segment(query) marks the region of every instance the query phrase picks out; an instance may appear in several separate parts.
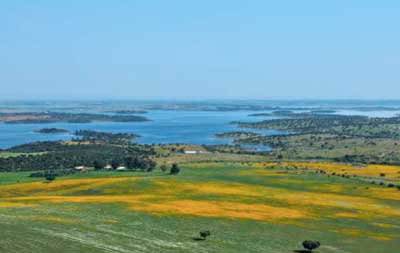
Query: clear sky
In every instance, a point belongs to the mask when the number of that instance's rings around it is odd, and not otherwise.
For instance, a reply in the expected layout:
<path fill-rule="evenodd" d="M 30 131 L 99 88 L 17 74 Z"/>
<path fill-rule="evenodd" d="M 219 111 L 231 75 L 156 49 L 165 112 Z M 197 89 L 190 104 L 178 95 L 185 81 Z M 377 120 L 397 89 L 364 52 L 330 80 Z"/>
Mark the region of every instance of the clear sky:
<path fill-rule="evenodd" d="M 400 99 L 400 0 L 285 0 L 274 1 L 262 0 L 203 0 L 199 1 L 155 0 L 67 0 L 63 1 L 43 0 L 0 0 L 0 99 L 82 99 L 173 98 L 177 99 L 204 98 L 251 98 L 282 99 L 303 98 L 320 99 L 327 98 Z"/>

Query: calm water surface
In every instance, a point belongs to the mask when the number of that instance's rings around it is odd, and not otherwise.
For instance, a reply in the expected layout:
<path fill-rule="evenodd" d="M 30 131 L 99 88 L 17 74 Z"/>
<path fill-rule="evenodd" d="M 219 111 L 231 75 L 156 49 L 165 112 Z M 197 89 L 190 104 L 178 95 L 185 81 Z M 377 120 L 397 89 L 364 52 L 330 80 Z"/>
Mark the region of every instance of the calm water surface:
<path fill-rule="evenodd" d="M 232 121 L 242 120 L 245 121 L 257 121 L 262 119 L 255 117 L 249 117 L 248 115 L 255 112 L 249 111 L 221 112 L 187 111 L 151 111 L 145 115 L 152 121 L 144 122 L 120 123 L 111 122 L 76 124 L 61 123 L 43 124 L 0 124 L 0 148 L 5 148 L 21 144 L 35 141 L 54 140 L 68 140 L 74 137 L 70 134 L 47 134 L 37 133 L 34 131 L 43 128 L 61 128 L 70 130 L 72 132 L 76 130 L 83 129 L 111 132 L 115 133 L 120 132 L 134 133 L 142 136 L 135 141 L 143 144 L 162 143 L 214 144 L 220 144 L 229 143 L 230 139 L 219 139 L 214 137 L 215 134 L 230 131 L 244 131 L 228 123 Z M 250 130 L 256 132 L 268 135 L 278 134 L 282 132 L 271 130 Z"/>
<path fill-rule="evenodd" d="M 214 137 L 215 134 L 231 131 L 249 131 L 269 135 L 279 134 L 284 132 L 269 130 L 240 129 L 228 123 L 235 121 L 259 121 L 267 119 L 272 119 L 275 117 L 250 117 L 249 114 L 261 112 L 247 111 L 217 112 L 197 111 L 167 111 L 157 110 L 148 112 L 146 116 L 152 121 L 146 122 L 118 123 L 113 122 L 74 124 L 63 123 L 41 124 L 0 124 L 0 148 L 6 148 L 17 145 L 35 141 L 56 140 L 68 140 L 74 137 L 70 134 L 46 134 L 36 133 L 35 130 L 53 127 L 67 129 L 72 132 L 76 130 L 83 129 L 111 132 L 115 133 L 120 132 L 134 133 L 142 136 L 135 141 L 143 144 L 162 143 L 212 144 L 226 144 L 232 141 L 228 139 L 219 139 Z M 377 111 L 365 112 L 346 110 L 337 111 L 338 114 L 351 115 L 358 115 L 388 117 L 394 116 L 400 112 L 396 111 Z"/>

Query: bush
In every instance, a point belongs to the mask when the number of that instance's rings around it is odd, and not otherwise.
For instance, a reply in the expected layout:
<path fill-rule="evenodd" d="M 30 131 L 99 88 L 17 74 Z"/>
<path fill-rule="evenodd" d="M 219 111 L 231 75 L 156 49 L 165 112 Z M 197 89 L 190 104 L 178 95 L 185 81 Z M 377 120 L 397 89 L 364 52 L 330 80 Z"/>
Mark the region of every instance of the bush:
<path fill-rule="evenodd" d="M 311 251 L 319 247 L 320 246 L 320 242 L 319 241 L 315 241 L 307 240 L 305 242 L 304 240 L 302 244 L 304 248 L 310 251 Z"/>
<path fill-rule="evenodd" d="M 51 173 L 47 173 L 46 175 L 45 173 L 45 179 L 50 182 L 56 179 L 56 178 L 55 174 Z"/>
<path fill-rule="evenodd" d="M 200 237 L 204 240 L 206 240 L 207 237 L 211 235 L 210 231 L 201 231 L 200 233 Z"/>
<path fill-rule="evenodd" d="M 179 164 L 174 163 L 171 168 L 170 170 L 170 174 L 174 175 L 179 174 L 180 170 L 179 166 L 177 165 Z"/>
<path fill-rule="evenodd" d="M 167 170 L 167 166 L 164 164 L 160 166 L 160 169 L 164 174 Z"/>

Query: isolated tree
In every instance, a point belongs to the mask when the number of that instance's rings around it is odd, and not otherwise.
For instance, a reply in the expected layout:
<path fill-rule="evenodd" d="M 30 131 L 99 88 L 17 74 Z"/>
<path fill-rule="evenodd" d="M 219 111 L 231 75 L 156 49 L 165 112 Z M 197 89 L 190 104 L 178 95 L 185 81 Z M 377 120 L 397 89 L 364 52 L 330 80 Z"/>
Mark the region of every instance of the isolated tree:
<path fill-rule="evenodd" d="M 206 230 L 208 231 L 201 231 L 200 233 L 200 237 L 204 240 L 206 240 L 207 237 L 211 235 L 210 231 Z"/>
<path fill-rule="evenodd" d="M 179 166 L 177 166 L 179 165 L 175 163 L 173 164 L 172 165 L 172 166 L 170 170 L 170 174 L 174 175 L 179 174 L 180 170 Z"/>
<path fill-rule="evenodd" d="M 54 173 L 46 173 L 45 175 L 45 179 L 49 182 L 50 182 L 56 179 L 56 177 Z"/>
<path fill-rule="evenodd" d="M 318 241 L 317 241 L 305 240 L 307 241 L 303 241 L 302 246 L 303 244 L 303 247 L 311 252 L 315 249 L 316 249 L 320 246 L 320 242 Z"/>

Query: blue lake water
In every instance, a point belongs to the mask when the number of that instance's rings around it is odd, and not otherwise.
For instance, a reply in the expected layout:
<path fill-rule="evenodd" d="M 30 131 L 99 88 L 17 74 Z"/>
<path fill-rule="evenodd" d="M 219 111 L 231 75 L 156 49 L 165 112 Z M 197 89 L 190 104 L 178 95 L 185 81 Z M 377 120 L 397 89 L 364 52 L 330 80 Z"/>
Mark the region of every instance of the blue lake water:
<path fill-rule="evenodd" d="M 145 115 L 152 121 L 144 122 L 120 123 L 110 122 L 77 124 L 63 123 L 41 124 L 0 124 L 0 148 L 6 148 L 17 145 L 34 141 L 55 140 L 68 140 L 74 137 L 70 134 L 47 134 L 37 133 L 34 131 L 43 128 L 61 128 L 73 131 L 81 129 L 86 129 L 118 133 L 119 132 L 134 133 L 142 136 L 134 141 L 144 144 L 161 143 L 213 144 L 223 144 L 230 143 L 231 140 L 215 138 L 214 134 L 232 131 L 244 131 L 229 123 L 233 121 L 258 121 L 262 119 L 255 117 L 249 117 L 248 115 L 255 112 L 249 111 L 219 112 L 195 111 L 158 111 L 151 111 Z M 271 130 L 248 130 L 250 131 L 270 135 L 278 134 L 282 132 Z"/>
<path fill-rule="evenodd" d="M 101 123 L 71 124 L 67 123 L 37 124 L 0 124 L 0 148 L 6 148 L 17 145 L 35 141 L 56 140 L 68 140 L 74 137 L 70 134 L 48 134 L 36 133 L 35 130 L 54 127 L 66 129 L 72 132 L 76 130 L 85 129 L 117 133 L 118 132 L 134 133 L 142 136 L 134 141 L 144 144 L 163 143 L 211 144 L 226 144 L 232 141 L 228 139 L 219 139 L 214 137 L 215 134 L 233 131 L 249 131 L 269 135 L 280 134 L 284 132 L 268 130 L 240 129 L 229 123 L 233 121 L 259 121 L 267 119 L 272 119 L 275 117 L 252 117 L 247 115 L 259 112 L 249 111 L 212 112 L 206 111 L 184 111 L 154 110 L 144 115 L 152 121 L 144 122 L 120 123 L 109 122 Z M 337 111 L 338 114 L 351 115 L 358 115 L 388 117 L 395 116 L 400 111 L 375 111 L 365 112 L 346 110 Z"/>

